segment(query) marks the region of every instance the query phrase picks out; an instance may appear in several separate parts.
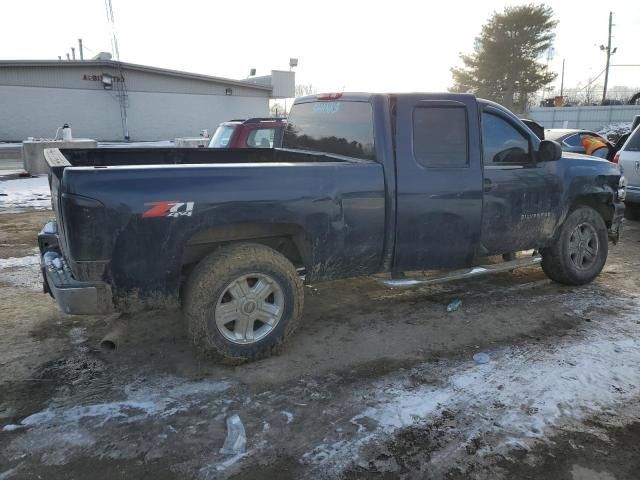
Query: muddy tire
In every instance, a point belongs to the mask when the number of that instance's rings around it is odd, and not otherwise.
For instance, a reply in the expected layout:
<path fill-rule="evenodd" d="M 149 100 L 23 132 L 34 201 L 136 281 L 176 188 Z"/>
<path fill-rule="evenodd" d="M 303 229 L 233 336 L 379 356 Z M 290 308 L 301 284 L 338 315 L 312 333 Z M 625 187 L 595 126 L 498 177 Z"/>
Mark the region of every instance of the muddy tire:
<path fill-rule="evenodd" d="M 582 285 L 590 282 L 600 273 L 606 261 L 608 253 L 608 237 L 607 228 L 601 216 L 593 209 L 589 207 L 579 207 L 571 212 L 559 229 L 552 246 L 541 250 L 542 258 L 542 267 L 546 275 L 551 279 L 559 283 L 570 285 Z"/>
<path fill-rule="evenodd" d="M 625 203 L 625 211 L 624 217 L 630 220 L 640 220 L 640 204 L 634 203 Z"/>
<path fill-rule="evenodd" d="M 292 263 L 284 256 L 272 249 L 262 245 L 246 243 L 222 247 L 202 260 L 191 273 L 185 286 L 182 304 L 192 342 L 201 355 L 224 363 L 237 364 L 267 357 L 277 352 L 286 338 L 294 331 L 300 320 L 303 308 L 304 294 L 303 285 Z"/>

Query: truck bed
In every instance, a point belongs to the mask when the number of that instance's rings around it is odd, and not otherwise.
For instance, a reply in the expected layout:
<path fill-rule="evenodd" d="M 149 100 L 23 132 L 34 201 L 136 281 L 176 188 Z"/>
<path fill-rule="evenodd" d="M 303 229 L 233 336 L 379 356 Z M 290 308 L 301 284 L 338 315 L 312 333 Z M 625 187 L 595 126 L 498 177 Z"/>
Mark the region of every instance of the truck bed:
<path fill-rule="evenodd" d="M 374 273 L 381 268 L 385 243 L 385 185 L 382 165 L 373 161 L 350 160 L 344 157 L 287 150 L 142 149 L 115 150 L 109 149 L 46 151 L 47 160 L 51 166 L 52 203 L 58 222 L 59 243 L 75 279 L 86 281 L 106 280 L 129 300 L 133 296 L 149 304 L 177 297 L 182 268 L 201 259 L 214 245 L 242 237 L 246 241 L 273 238 L 296 247 L 300 267 L 306 267 L 308 280 Z"/>
<path fill-rule="evenodd" d="M 280 149 L 219 149 L 197 148 L 124 148 L 115 150 L 110 148 L 98 148 L 94 149 L 64 149 L 60 150 L 68 162 L 68 166 L 84 167 L 89 166 L 106 166 L 192 164 L 251 163 L 304 162 L 349 161 L 350 159 L 333 155 Z"/>

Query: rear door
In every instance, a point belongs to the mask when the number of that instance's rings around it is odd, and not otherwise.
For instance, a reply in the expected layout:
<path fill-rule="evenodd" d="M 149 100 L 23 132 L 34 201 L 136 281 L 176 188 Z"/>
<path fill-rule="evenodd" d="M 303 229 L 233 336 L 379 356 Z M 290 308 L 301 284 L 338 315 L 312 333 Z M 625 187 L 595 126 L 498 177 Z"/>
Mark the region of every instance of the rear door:
<path fill-rule="evenodd" d="M 475 254 L 481 231 L 482 199 L 482 176 L 480 154 L 480 129 L 478 117 L 478 105 L 474 96 L 462 94 L 440 95 L 401 95 L 395 98 L 397 208 L 394 271 L 434 268 L 449 268 L 469 265 Z"/>

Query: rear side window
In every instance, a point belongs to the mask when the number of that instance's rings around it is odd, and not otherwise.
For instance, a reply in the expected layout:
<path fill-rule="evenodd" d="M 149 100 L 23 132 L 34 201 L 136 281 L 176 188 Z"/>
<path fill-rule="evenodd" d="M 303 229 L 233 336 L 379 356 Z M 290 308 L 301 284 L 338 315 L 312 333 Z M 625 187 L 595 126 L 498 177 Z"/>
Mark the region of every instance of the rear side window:
<path fill-rule="evenodd" d="M 631 135 L 629 139 L 624 147 L 624 150 L 631 151 L 640 151 L 640 127 L 637 127 L 633 133 Z"/>
<path fill-rule="evenodd" d="M 375 154 L 372 106 L 367 102 L 331 101 L 320 101 L 316 102 L 295 104 L 291 111 L 286 129 L 284 134 L 283 147 L 287 148 L 314 151 L 341 155 L 363 159 L 375 160 Z"/>
<path fill-rule="evenodd" d="M 465 107 L 419 107 L 414 110 L 413 117 L 413 141 L 414 157 L 417 163 L 425 167 L 468 167 L 468 132 L 466 112 Z"/>
<path fill-rule="evenodd" d="M 276 128 L 260 128 L 251 130 L 247 137 L 246 143 L 248 147 L 257 148 L 273 148 L 274 144 L 275 134 Z"/>

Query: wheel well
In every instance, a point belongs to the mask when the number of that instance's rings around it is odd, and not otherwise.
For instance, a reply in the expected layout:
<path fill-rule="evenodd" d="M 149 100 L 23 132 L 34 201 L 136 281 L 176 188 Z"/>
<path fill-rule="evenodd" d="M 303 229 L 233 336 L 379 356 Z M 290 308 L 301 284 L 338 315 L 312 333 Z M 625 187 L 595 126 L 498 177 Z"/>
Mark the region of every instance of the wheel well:
<path fill-rule="evenodd" d="M 292 262 L 297 267 L 304 267 L 307 263 L 308 257 L 307 250 L 304 245 L 304 237 L 302 229 L 295 225 L 278 225 L 244 224 L 242 225 L 229 225 L 209 228 L 199 232 L 191 237 L 186 243 L 183 253 L 182 262 L 183 270 L 188 270 L 202 259 L 220 247 L 233 243 L 258 243 L 269 247 L 279 252 Z"/>
<path fill-rule="evenodd" d="M 578 196 L 573 203 L 571 210 L 574 210 L 582 206 L 587 206 L 592 208 L 598 212 L 603 219 L 607 227 L 611 227 L 614 210 L 613 206 L 609 204 L 610 195 L 605 193 L 601 194 L 594 194 Z"/>

